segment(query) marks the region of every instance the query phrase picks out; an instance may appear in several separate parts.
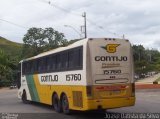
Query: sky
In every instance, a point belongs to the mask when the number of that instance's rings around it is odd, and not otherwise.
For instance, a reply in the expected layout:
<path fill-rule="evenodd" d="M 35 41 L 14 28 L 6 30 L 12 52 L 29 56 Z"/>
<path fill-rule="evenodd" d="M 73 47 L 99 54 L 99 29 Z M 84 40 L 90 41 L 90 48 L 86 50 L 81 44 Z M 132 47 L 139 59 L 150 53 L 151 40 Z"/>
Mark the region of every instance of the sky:
<path fill-rule="evenodd" d="M 122 38 L 123 34 L 126 39 L 129 39 L 132 44 L 140 45 L 138 44 L 144 45 L 146 48 L 153 49 L 151 48 L 160 50 L 159 45 L 160 47 L 160 0 L 0 0 L 0 36 L 4 37 L 12 41 L 17 42 L 23 43 L 23 38 L 29 28 L 34 27 L 43 28 L 52 27 L 60 32 L 64 33 L 65 37 L 69 40 L 79 38 L 85 36 L 81 32 L 80 27 L 84 25 L 84 17 L 82 17 L 82 13 L 86 12 L 87 22 L 87 37 L 96 38 L 104 37 L 108 38 Z M 69 27 L 65 27 L 66 24 Z"/>

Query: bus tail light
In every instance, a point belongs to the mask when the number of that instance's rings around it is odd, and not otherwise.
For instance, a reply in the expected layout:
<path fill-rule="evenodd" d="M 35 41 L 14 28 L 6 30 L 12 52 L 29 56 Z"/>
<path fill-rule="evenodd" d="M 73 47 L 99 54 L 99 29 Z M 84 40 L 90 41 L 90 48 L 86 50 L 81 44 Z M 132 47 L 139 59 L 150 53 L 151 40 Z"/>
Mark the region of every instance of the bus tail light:
<path fill-rule="evenodd" d="M 92 96 L 92 86 L 87 86 L 86 88 L 87 96 L 90 97 Z"/>
<path fill-rule="evenodd" d="M 132 89 L 132 96 L 135 96 L 135 83 L 132 83 L 132 87 L 131 85 Z"/>

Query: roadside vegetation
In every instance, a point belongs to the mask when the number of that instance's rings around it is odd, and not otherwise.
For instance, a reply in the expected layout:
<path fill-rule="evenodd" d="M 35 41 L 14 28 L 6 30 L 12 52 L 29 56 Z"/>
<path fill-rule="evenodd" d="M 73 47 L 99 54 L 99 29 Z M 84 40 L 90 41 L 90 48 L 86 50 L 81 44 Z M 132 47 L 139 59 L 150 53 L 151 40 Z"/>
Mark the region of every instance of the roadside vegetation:
<path fill-rule="evenodd" d="M 64 34 L 57 31 L 50 27 L 45 29 L 32 27 L 34 28 L 30 28 L 24 36 L 23 40 L 23 44 L 12 42 L 2 37 L 0 37 L 0 87 L 7 86 L 11 85 L 16 83 L 18 68 L 18 62 L 23 59 L 26 58 L 31 57 L 43 52 L 54 49 L 60 47 L 66 46 L 79 40 L 81 39 L 76 39 L 68 41 L 65 37 Z M 146 49 L 141 45 L 133 45 L 133 52 L 135 71 L 135 76 L 140 77 L 138 78 L 143 78 L 149 75 L 153 72 L 159 72 L 160 70 L 160 53 L 158 50 L 154 49 Z"/>
<path fill-rule="evenodd" d="M 146 49 L 142 46 L 144 45 L 133 45 L 133 52 L 134 62 L 135 72 L 135 76 L 138 78 L 144 78 L 150 76 L 159 72 L 160 70 L 160 52 L 158 50 L 154 49 Z"/>
<path fill-rule="evenodd" d="M 66 46 L 75 42 L 80 39 L 67 41 L 65 38 L 64 34 L 57 31 L 50 27 L 49 28 L 41 29 L 43 28 L 38 28 L 32 27 L 34 28 L 30 28 L 24 36 L 23 40 L 23 44 L 13 42 L 6 39 L 0 36 L 0 87 L 8 86 L 13 85 L 16 83 L 18 70 L 18 64 L 20 60 L 37 55 L 37 54 L 50 50 L 60 47 L 62 47 Z"/>
<path fill-rule="evenodd" d="M 4 86 L 8 86 L 12 83 L 15 83 L 16 75 L 17 69 L 18 71 L 17 65 L 18 67 L 18 59 L 15 59 L 15 57 L 11 57 L 11 56 L 6 54 L 3 50 L 0 50 L 0 87 Z"/>

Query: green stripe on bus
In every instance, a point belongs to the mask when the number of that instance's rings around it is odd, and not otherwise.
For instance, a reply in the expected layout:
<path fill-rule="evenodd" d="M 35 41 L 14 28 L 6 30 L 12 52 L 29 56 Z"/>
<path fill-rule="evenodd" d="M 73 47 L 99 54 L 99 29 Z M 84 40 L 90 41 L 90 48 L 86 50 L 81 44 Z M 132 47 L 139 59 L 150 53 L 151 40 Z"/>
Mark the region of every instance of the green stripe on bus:
<path fill-rule="evenodd" d="M 26 76 L 27 82 L 27 83 L 31 97 L 32 101 L 40 102 L 38 101 L 40 101 L 39 98 L 38 94 L 35 83 L 33 77 L 33 75 L 28 75 Z"/>

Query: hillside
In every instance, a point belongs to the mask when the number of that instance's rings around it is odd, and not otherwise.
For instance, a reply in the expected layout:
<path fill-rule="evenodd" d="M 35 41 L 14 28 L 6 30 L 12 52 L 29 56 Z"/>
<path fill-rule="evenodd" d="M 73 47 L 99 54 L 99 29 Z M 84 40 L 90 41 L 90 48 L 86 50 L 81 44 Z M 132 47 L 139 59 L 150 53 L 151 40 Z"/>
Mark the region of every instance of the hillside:
<path fill-rule="evenodd" d="M 22 44 L 10 41 L 0 36 L 0 49 L 2 50 L 7 54 L 13 56 L 18 56 L 21 52 L 22 48 Z"/>

